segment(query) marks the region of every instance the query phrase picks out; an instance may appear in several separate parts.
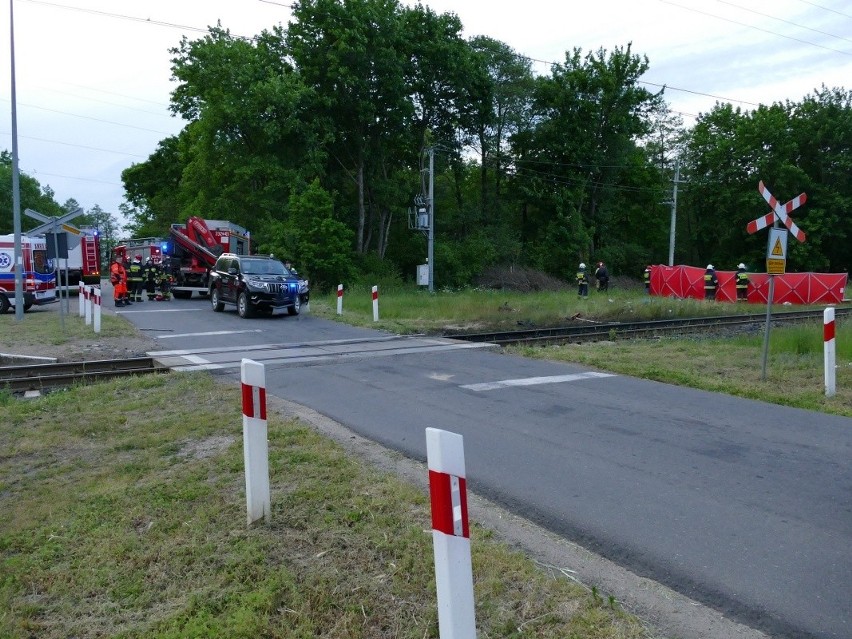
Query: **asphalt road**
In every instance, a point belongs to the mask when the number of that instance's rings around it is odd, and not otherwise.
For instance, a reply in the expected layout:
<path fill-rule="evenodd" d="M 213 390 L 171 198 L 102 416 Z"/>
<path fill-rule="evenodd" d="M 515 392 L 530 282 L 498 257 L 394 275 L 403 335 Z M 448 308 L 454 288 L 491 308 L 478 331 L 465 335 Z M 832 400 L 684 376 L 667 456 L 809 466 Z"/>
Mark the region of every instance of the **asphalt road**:
<path fill-rule="evenodd" d="M 416 459 L 425 460 L 425 427 L 438 427 L 464 435 L 468 488 L 560 535 L 774 637 L 836 639 L 852 638 L 852 473 L 852 420 L 620 376 L 600 376 L 579 366 L 522 359 L 484 348 L 457 348 L 441 340 L 405 339 L 303 315 L 240 321 L 235 312 L 213 313 L 204 299 L 134 305 L 121 313 L 170 351 L 171 362 L 235 375 L 242 356 L 266 362 L 268 392 L 319 411 L 362 435 Z"/>

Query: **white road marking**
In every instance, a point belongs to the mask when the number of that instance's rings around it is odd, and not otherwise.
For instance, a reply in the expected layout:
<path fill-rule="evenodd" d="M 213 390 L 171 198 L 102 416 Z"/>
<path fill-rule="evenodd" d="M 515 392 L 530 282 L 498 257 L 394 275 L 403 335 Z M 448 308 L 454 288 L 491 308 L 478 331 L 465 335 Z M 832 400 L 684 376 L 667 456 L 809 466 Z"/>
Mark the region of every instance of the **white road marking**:
<path fill-rule="evenodd" d="M 116 315 L 123 314 L 150 313 L 179 312 L 192 311 L 197 311 L 197 308 L 177 308 L 159 309 L 152 310 L 129 310 L 115 311 Z"/>
<path fill-rule="evenodd" d="M 252 329 L 248 330 L 215 331 L 208 332 L 190 333 L 156 336 L 156 339 L 167 339 L 189 337 L 205 336 L 226 335 L 244 333 L 257 333 L 262 332 L 262 329 Z"/>
<path fill-rule="evenodd" d="M 465 385 L 459 386 L 462 388 L 477 391 L 485 391 L 516 386 L 527 386 L 575 381 L 586 379 L 611 377 L 616 376 L 612 374 L 593 372 L 585 372 L 587 373 L 572 374 L 555 376 L 514 379 L 483 383 Z"/>

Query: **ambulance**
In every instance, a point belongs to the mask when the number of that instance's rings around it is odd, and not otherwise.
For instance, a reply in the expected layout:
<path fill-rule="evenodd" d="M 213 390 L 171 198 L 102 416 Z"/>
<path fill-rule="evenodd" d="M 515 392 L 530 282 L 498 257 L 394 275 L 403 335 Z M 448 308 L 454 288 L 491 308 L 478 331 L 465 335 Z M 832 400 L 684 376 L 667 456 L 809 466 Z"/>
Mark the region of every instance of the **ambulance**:
<path fill-rule="evenodd" d="M 28 310 L 34 305 L 41 305 L 56 302 L 56 282 L 55 273 L 47 257 L 45 238 L 21 236 L 22 277 L 24 310 Z M 10 308 L 14 308 L 16 295 L 15 246 L 15 235 L 0 235 L 0 314 L 6 313 Z"/>

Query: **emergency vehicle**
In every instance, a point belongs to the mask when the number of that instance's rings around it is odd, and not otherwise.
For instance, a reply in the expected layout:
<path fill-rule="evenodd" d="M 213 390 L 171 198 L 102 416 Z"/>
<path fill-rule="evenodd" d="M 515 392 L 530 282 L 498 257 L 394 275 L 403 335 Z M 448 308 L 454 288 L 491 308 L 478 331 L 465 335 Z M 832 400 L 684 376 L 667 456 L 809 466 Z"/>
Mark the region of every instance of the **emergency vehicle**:
<path fill-rule="evenodd" d="M 67 262 L 63 259 L 59 260 L 61 288 L 73 291 L 77 290 L 81 280 L 84 284 L 99 286 L 101 278 L 101 253 L 99 232 L 95 229 L 90 227 L 81 227 L 79 237 L 80 241 L 78 245 L 73 248 L 68 247 L 68 255 Z"/>
<path fill-rule="evenodd" d="M 38 237 L 30 237 L 21 235 L 22 276 L 24 312 L 34 306 L 56 302 L 56 284 L 55 273 L 48 260 L 45 239 Z M 10 307 L 14 307 L 16 294 L 15 251 L 15 235 L 0 235 L 0 314 L 6 313 Z"/>
<path fill-rule="evenodd" d="M 250 253 L 250 233 L 244 228 L 231 222 L 220 220 L 206 220 L 195 216 L 189 218 L 186 224 L 175 224 L 171 226 L 168 241 L 163 244 L 164 257 L 163 262 L 165 271 L 174 279 L 171 290 L 175 298 L 188 299 L 195 292 L 202 296 L 208 295 L 210 273 L 220 255 L 227 253 L 246 255 Z"/>

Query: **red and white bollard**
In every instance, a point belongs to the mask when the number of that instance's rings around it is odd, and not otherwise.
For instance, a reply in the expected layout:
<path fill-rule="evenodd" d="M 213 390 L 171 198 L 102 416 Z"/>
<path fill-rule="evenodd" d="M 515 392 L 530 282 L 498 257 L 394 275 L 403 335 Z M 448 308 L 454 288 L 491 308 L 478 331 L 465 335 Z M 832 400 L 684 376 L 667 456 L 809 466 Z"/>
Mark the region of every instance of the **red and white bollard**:
<path fill-rule="evenodd" d="M 85 303 L 85 286 L 82 280 L 78 283 L 78 297 L 79 313 L 79 317 L 84 317 L 85 311 L 84 307 Z"/>
<path fill-rule="evenodd" d="M 829 307 L 824 310 L 824 361 L 825 395 L 830 398 L 836 394 L 836 354 L 835 331 L 835 311 L 834 307 Z"/>
<path fill-rule="evenodd" d="M 85 286 L 85 325 L 88 326 L 92 324 L 93 287 L 89 286 Z"/>
<path fill-rule="evenodd" d="M 433 428 L 426 428 L 426 435 L 432 517 L 433 539 L 439 623 L 439 635 L 441 639 L 468 639 L 476 637 L 472 567 L 466 489 L 463 437 L 455 433 Z"/>
<path fill-rule="evenodd" d="M 101 289 L 97 287 L 93 289 L 94 298 L 93 321 L 95 333 L 101 333 L 101 310 L 102 302 Z"/>
<path fill-rule="evenodd" d="M 343 293 L 343 285 L 339 284 L 337 288 L 337 315 L 342 315 Z"/>
<path fill-rule="evenodd" d="M 379 321 L 378 298 L 378 287 L 373 285 L 372 290 L 373 319 L 375 323 Z"/>
<path fill-rule="evenodd" d="M 271 509 L 269 476 L 265 379 L 265 366 L 261 363 L 248 359 L 242 359 L 241 365 L 244 457 L 246 484 L 247 521 L 249 525 L 262 517 L 269 523 L 271 517 Z"/>

